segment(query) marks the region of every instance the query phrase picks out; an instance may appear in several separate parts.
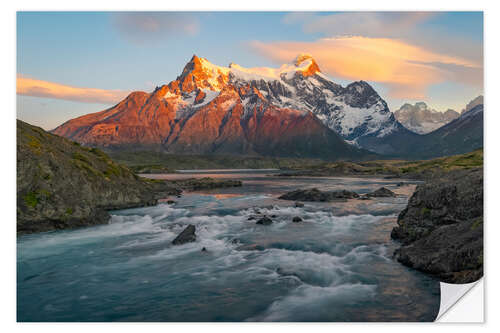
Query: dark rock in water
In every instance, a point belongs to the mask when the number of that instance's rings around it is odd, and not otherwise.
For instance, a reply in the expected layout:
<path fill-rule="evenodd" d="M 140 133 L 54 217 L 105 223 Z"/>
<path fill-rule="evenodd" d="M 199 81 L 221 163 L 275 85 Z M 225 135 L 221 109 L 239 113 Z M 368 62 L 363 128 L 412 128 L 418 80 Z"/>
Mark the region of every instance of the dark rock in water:
<path fill-rule="evenodd" d="M 279 197 L 279 199 L 286 200 L 314 201 L 327 202 L 334 201 L 338 201 L 342 199 L 348 199 L 357 198 L 360 196 L 356 193 L 351 191 L 344 190 L 334 191 L 321 191 L 316 188 L 311 189 L 299 190 L 289 192 Z"/>
<path fill-rule="evenodd" d="M 304 220 L 300 217 L 298 216 L 294 216 L 296 217 L 293 217 L 292 222 L 301 222 Z"/>
<path fill-rule="evenodd" d="M 396 194 L 390 190 L 384 187 L 382 187 L 378 189 L 377 190 L 370 193 L 366 194 L 366 197 L 396 197 Z"/>
<path fill-rule="evenodd" d="M 295 207 L 299 208 L 304 207 L 304 204 L 300 202 L 295 202 Z"/>
<path fill-rule="evenodd" d="M 203 247 L 201 251 L 203 252 L 207 252 L 207 251 L 206 247 Z"/>
<path fill-rule="evenodd" d="M 240 243 L 240 240 L 237 238 L 235 238 L 231 240 L 232 245 L 233 244 L 237 244 Z"/>
<path fill-rule="evenodd" d="M 483 275 L 483 174 L 482 169 L 477 169 L 456 171 L 438 179 L 429 180 L 425 185 L 419 185 L 409 201 L 407 206 L 400 214 L 398 218 L 398 226 L 392 230 L 391 237 L 402 242 L 402 246 L 395 251 L 395 258 L 400 262 L 410 267 L 438 276 L 441 281 L 449 283 L 469 283 L 475 281 Z"/>
<path fill-rule="evenodd" d="M 274 214 L 270 216 L 272 217 L 270 218 L 276 218 L 278 216 Z"/>
<path fill-rule="evenodd" d="M 254 215 L 251 216 L 247 218 L 248 221 L 253 220 L 255 220 L 257 217 Z"/>
<path fill-rule="evenodd" d="M 242 186 L 242 182 L 238 180 L 226 179 L 219 179 L 207 177 L 202 178 L 195 178 L 176 180 L 171 182 L 182 189 L 191 191 L 204 190 L 218 188 L 233 187 L 237 187 Z"/>
<path fill-rule="evenodd" d="M 273 223 L 273 221 L 268 217 L 265 216 L 261 218 L 256 222 L 256 224 L 263 225 L 269 225 Z"/>
<path fill-rule="evenodd" d="M 177 245 L 186 244 L 184 243 L 192 242 L 196 241 L 195 229 L 196 229 L 194 225 L 188 225 L 172 242 L 172 244 Z"/>
<path fill-rule="evenodd" d="M 173 200 L 167 200 L 167 204 L 174 204 L 177 203 Z"/>

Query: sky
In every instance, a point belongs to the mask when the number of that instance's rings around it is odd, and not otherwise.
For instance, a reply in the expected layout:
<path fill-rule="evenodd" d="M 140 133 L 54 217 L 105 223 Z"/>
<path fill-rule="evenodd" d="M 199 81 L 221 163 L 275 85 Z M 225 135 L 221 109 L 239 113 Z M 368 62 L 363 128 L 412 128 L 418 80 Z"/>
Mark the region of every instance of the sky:
<path fill-rule="evenodd" d="M 72 118 L 111 107 L 133 90 L 151 91 L 156 87 L 176 79 L 193 54 L 207 59 L 216 65 L 225 66 L 232 62 L 245 67 L 278 67 L 282 64 L 291 62 L 298 53 L 311 53 L 323 73 L 339 84 L 345 85 L 353 81 L 362 80 L 369 82 L 386 101 L 393 112 L 405 103 L 425 102 L 432 108 L 442 112 L 448 109 L 462 110 L 469 101 L 483 92 L 483 12 L 17 12 L 17 117 L 47 130 L 52 129 Z"/>

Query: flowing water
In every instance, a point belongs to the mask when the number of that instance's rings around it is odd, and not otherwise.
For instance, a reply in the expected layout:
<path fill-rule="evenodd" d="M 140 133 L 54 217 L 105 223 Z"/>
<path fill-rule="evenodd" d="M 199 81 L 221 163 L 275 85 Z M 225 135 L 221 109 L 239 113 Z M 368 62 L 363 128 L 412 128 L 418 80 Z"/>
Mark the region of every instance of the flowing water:
<path fill-rule="evenodd" d="M 269 172 L 229 172 L 213 171 L 209 174 L 149 175 L 155 178 L 180 178 L 206 176 L 243 179 L 244 187 L 185 193 L 172 206 L 164 203 L 151 207 L 114 211 L 109 224 L 69 231 L 60 231 L 17 237 L 17 307 L 18 321 L 433 321 L 438 313 L 440 298 L 438 281 L 399 264 L 391 256 L 397 244 L 390 239 L 390 232 L 414 187 L 414 182 L 399 186 L 394 180 L 359 178 L 288 178 L 271 176 Z M 279 195 L 298 188 L 347 189 L 363 194 L 383 186 L 399 193 L 398 197 L 330 203 L 307 203 L 301 208 L 294 207 L 294 203 L 277 199 Z M 196 226 L 196 242 L 175 246 L 170 243 L 188 223 Z M 274 223 L 268 226 L 255 224 L 255 220 L 247 220 L 256 211 L 273 217 Z M 291 222 L 295 215 L 305 220 L 299 223 Z"/>

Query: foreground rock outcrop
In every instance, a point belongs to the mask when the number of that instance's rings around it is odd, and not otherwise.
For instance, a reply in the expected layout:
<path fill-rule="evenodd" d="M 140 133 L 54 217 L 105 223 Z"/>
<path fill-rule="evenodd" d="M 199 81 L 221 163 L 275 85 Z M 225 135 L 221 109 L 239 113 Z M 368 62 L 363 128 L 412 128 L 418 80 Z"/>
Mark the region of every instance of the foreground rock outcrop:
<path fill-rule="evenodd" d="M 402 246 L 395 251 L 395 256 L 398 261 L 410 267 L 438 276 L 443 282 L 452 283 L 468 283 L 479 279 L 483 274 L 483 168 L 469 170 L 458 170 L 450 173 L 445 177 L 429 180 L 426 184 L 418 186 L 407 206 L 400 214 L 398 218 L 398 226 L 392 230 L 391 237 L 402 242 Z"/>
<path fill-rule="evenodd" d="M 105 223 L 110 219 L 107 210 L 135 207 L 156 204 L 158 198 L 181 193 L 179 189 L 165 182 L 149 180 L 137 176 L 127 168 L 114 162 L 100 150 L 82 147 L 77 143 L 46 132 L 42 129 L 17 120 L 17 232 L 21 234 L 93 225 Z"/>

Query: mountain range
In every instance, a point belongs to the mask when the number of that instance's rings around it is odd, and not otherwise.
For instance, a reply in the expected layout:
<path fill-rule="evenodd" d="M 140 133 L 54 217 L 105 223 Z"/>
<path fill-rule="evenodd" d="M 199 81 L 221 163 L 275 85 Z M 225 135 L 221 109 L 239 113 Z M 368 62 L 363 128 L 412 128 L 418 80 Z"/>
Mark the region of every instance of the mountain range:
<path fill-rule="evenodd" d="M 100 112 L 89 114 L 70 120 L 56 128 L 52 132 L 90 146 L 99 146 L 111 149 L 145 149 L 188 154 L 232 154 L 299 157 L 317 157 L 330 160 L 343 159 L 363 159 L 373 157 L 373 153 L 394 156 L 408 156 L 412 145 L 426 140 L 423 136 L 409 130 L 398 121 L 385 102 L 366 81 L 354 82 L 344 87 L 334 82 L 321 72 L 320 68 L 311 55 L 300 54 L 293 61 L 278 68 L 259 67 L 247 68 L 231 63 L 228 67 L 216 66 L 205 59 L 193 56 L 176 79 L 157 88 L 152 93 L 133 92 L 115 106 Z"/>
<path fill-rule="evenodd" d="M 406 103 L 393 113 L 395 117 L 403 126 L 412 131 L 419 134 L 427 134 L 445 125 L 451 121 L 459 117 L 461 114 L 451 109 L 444 112 L 440 112 L 430 108 L 425 102 L 418 102 L 413 105 Z"/>

